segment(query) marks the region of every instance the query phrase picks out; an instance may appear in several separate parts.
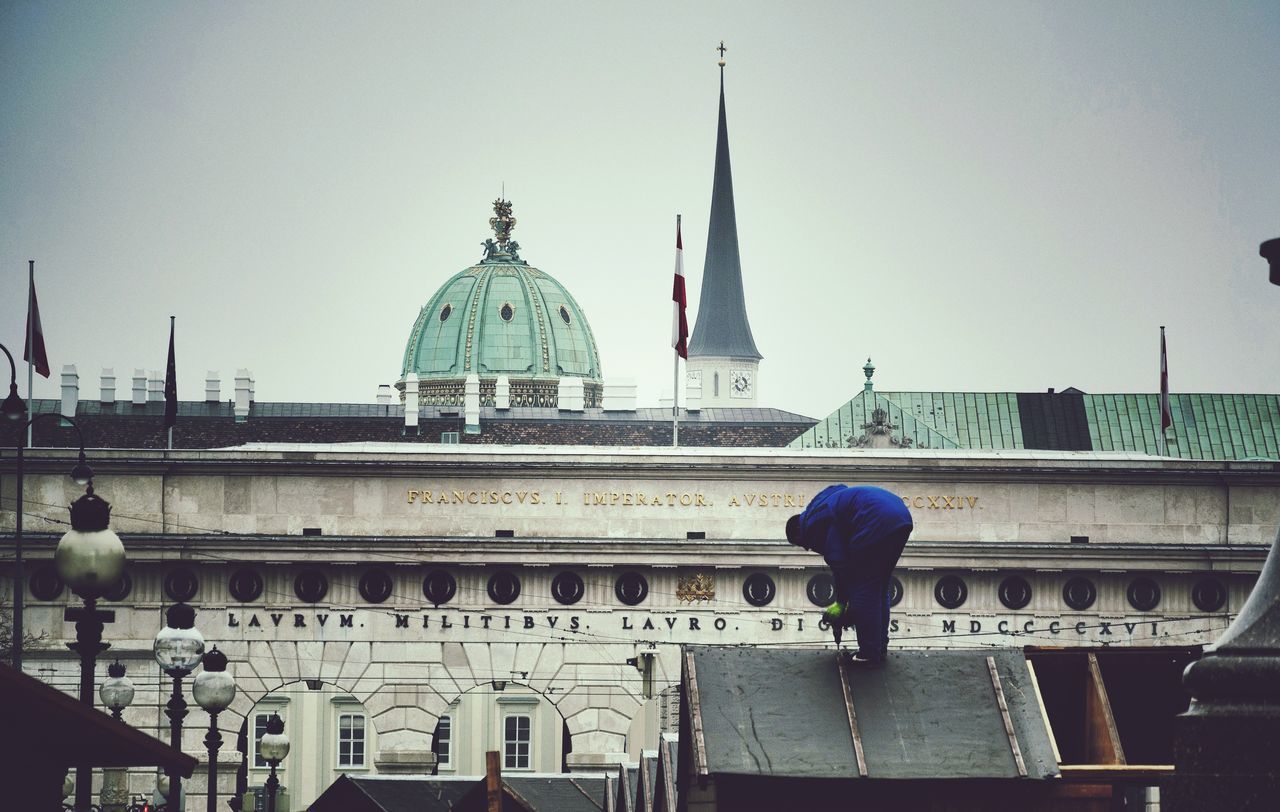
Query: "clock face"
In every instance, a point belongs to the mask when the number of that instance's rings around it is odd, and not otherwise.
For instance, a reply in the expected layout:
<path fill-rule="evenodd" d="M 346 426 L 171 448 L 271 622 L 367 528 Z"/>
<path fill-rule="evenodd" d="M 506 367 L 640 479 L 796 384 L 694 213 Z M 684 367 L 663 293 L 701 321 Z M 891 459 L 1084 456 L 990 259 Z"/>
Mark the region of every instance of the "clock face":
<path fill-rule="evenodd" d="M 749 397 L 752 387 L 752 376 L 750 371 L 744 370 L 731 370 L 730 377 L 732 389 L 732 395 L 736 397 Z"/>

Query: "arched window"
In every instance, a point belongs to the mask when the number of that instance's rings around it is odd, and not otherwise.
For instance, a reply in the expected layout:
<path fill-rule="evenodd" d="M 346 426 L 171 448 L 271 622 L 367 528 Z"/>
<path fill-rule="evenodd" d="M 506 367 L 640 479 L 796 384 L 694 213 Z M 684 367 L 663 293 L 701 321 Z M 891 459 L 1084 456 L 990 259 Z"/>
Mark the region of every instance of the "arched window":
<path fill-rule="evenodd" d="M 713 396 L 718 398 L 719 394 L 719 377 L 718 372 L 713 374 Z"/>

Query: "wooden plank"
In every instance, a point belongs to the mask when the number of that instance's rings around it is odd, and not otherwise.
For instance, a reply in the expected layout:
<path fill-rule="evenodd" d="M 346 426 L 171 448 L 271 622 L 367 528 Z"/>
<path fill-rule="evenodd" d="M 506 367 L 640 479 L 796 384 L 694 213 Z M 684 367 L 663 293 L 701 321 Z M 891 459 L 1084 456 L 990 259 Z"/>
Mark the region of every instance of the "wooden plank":
<path fill-rule="evenodd" d="M 1088 671 L 1085 687 L 1086 695 L 1085 699 L 1087 735 L 1086 755 L 1093 763 L 1125 764 L 1126 761 L 1107 692 L 1101 675 L 1096 653 L 1088 652 Z"/>
<path fill-rule="evenodd" d="M 847 673 L 843 653 L 837 652 L 836 656 L 839 675 L 850 731 L 853 741 L 855 756 L 860 777 L 868 777 L 868 771 L 861 736 L 858 725 L 856 713 L 847 677 Z"/>
<path fill-rule="evenodd" d="M 1028 658 L 1026 663 L 1039 710 L 1051 745 L 1055 762 L 1061 770 L 1062 758 L 1050 720 L 1038 680 L 1034 665 Z"/>
<path fill-rule="evenodd" d="M 1020 777 L 1028 776 L 1026 765 L 1020 749 L 998 672 L 994 656 L 987 656 L 986 660 L 994 692 L 1015 763 Z"/>
<path fill-rule="evenodd" d="M 685 662 L 688 679 L 688 696 L 691 724 L 693 729 L 695 769 L 696 773 L 701 776 L 709 775 L 709 771 L 700 705 L 694 660 L 692 652 L 685 651 Z"/>

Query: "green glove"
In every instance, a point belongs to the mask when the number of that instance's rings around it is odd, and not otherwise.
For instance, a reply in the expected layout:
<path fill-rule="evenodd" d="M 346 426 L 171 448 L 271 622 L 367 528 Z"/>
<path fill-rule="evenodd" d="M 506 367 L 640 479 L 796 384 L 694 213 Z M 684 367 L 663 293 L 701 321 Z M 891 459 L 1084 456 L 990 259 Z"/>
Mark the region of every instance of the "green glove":
<path fill-rule="evenodd" d="M 826 620 L 833 625 L 839 623 L 846 609 L 846 605 L 836 601 L 824 609 L 823 615 Z"/>

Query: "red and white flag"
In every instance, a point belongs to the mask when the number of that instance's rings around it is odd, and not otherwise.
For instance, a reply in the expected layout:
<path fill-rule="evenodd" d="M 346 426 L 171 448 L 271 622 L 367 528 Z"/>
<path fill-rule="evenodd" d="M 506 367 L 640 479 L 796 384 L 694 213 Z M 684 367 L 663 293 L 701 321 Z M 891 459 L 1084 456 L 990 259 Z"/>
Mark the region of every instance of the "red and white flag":
<path fill-rule="evenodd" d="M 672 346 L 680 357 L 687 359 L 687 340 L 689 334 L 686 315 L 686 309 L 687 305 L 682 255 L 682 243 L 680 225 L 680 215 L 677 216 L 676 253 L 672 299 L 673 303 Z"/>
<path fill-rule="evenodd" d="M 35 288 L 32 268 L 29 283 L 29 307 L 27 317 L 27 340 L 24 346 L 24 360 L 32 364 L 37 372 L 44 377 L 50 378 L 50 370 L 40 318 Z"/>
<path fill-rule="evenodd" d="M 1165 333 L 1165 329 L 1162 325 L 1160 343 L 1160 411 L 1161 415 L 1160 422 L 1161 434 L 1163 438 L 1165 430 L 1172 426 L 1172 419 L 1169 396 L 1169 387 Z"/>

